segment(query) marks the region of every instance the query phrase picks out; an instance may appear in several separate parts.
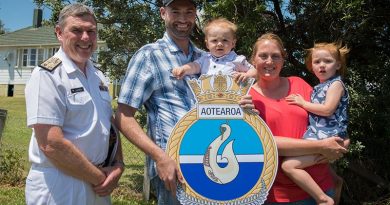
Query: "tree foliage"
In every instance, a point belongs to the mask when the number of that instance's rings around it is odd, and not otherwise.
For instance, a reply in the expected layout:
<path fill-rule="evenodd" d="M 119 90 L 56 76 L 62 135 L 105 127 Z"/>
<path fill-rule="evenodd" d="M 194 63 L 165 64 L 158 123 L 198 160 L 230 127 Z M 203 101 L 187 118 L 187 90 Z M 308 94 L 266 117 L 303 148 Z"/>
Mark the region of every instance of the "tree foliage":
<path fill-rule="evenodd" d="M 66 5 L 72 2 L 81 2 L 91 7 L 94 11 L 99 24 L 99 38 L 106 41 L 107 49 L 100 51 L 99 56 L 99 63 L 103 71 L 107 71 L 112 79 L 118 79 L 125 73 L 128 61 L 132 54 L 142 46 L 147 43 L 153 42 L 159 38 L 164 31 L 162 22 L 159 15 L 159 5 L 161 5 L 161 1 L 119 0 L 109 1 L 111 0 L 85 0 L 81 1 L 57 0 L 34 0 L 39 5 L 49 7 L 52 11 L 52 15 L 50 22 L 54 25 L 58 18 L 60 10 Z"/>
<path fill-rule="evenodd" d="M 237 53 L 250 56 L 253 44 L 260 35 L 269 31 L 278 34 L 284 42 L 289 57 L 283 70 L 283 75 L 296 75 L 302 77 L 313 85 L 318 83 L 315 77 L 306 70 L 303 61 L 306 48 L 312 47 L 315 42 L 330 41 L 341 41 L 351 49 L 348 64 L 348 74 L 345 80 L 350 94 L 350 116 L 349 133 L 352 143 L 350 152 L 338 169 L 345 179 L 347 185 L 344 194 L 344 202 L 351 203 L 380 200 L 384 197 L 390 198 L 389 176 L 390 162 L 390 151 L 387 147 L 390 143 L 390 106 L 388 102 L 390 98 L 390 31 L 389 27 L 390 19 L 390 2 L 375 0 L 331 0 L 323 1 L 301 0 L 282 1 L 278 0 L 201 0 L 199 22 L 200 27 L 209 19 L 222 16 L 238 24 L 238 41 L 235 49 Z M 107 42 L 108 49 L 102 52 L 99 62 L 104 69 L 111 72 L 113 77 L 118 77 L 124 74 L 127 62 L 133 53 L 146 43 L 152 42 L 161 37 L 163 33 L 163 25 L 158 12 L 161 0 L 83 0 L 96 11 L 98 20 L 103 26 L 99 36 Z M 52 23 L 56 20 L 59 10 L 70 1 L 46 0 L 34 0 L 39 4 L 52 8 L 53 12 Z M 203 36 L 201 30 L 197 27 L 192 38 L 199 46 L 203 47 Z"/>

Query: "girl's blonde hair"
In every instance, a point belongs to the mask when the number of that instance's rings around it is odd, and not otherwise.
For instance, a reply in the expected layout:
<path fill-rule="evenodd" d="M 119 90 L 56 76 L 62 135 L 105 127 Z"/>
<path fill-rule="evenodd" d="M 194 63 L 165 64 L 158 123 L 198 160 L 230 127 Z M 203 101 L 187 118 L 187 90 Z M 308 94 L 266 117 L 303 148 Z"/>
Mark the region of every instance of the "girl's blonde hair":
<path fill-rule="evenodd" d="M 203 31 L 207 39 L 207 36 L 211 27 L 216 26 L 218 26 L 229 29 L 232 33 L 234 37 L 235 38 L 236 38 L 237 26 L 233 23 L 225 18 L 215 18 L 217 19 L 213 19 L 208 22 L 207 23 L 204 27 Z"/>
<path fill-rule="evenodd" d="M 269 40 L 274 42 L 275 43 L 276 43 L 279 48 L 282 55 L 283 59 L 286 59 L 287 55 L 287 52 L 286 52 L 282 41 L 279 36 L 273 33 L 265 33 L 258 38 L 253 46 L 252 53 L 250 60 L 251 63 L 254 64 L 254 61 L 258 48 L 257 48 L 260 43 L 265 40 Z"/>
<path fill-rule="evenodd" d="M 314 47 L 306 50 L 307 51 L 307 55 L 305 61 L 307 68 L 310 72 L 313 72 L 312 63 L 312 55 L 314 50 L 319 50 L 319 49 L 323 50 L 327 50 L 336 60 L 336 61 L 340 63 L 340 69 L 336 72 L 343 77 L 345 76 L 346 72 L 346 62 L 347 54 L 349 53 L 350 49 L 346 46 L 342 46 L 342 42 L 333 42 L 331 43 L 315 43 Z"/>

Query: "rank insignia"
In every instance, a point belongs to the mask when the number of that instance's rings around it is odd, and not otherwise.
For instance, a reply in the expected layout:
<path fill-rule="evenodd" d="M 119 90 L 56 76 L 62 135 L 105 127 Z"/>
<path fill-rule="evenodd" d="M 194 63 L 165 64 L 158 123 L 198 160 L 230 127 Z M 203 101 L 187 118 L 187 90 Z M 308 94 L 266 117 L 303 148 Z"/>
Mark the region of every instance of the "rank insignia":
<path fill-rule="evenodd" d="M 52 57 L 48 59 L 39 65 L 42 68 L 49 71 L 52 71 L 59 66 L 62 62 L 59 58 L 52 56 Z"/>

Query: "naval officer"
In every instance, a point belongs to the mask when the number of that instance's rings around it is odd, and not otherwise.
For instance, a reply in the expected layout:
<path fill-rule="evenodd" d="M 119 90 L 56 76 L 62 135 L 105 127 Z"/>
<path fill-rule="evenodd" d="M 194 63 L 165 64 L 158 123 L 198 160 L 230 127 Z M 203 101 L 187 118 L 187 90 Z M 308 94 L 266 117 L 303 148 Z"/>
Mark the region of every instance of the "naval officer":
<path fill-rule="evenodd" d="M 111 98 L 108 91 L 107 83 L 103 74 L 95 68 L 89 59 L 95 50 L 97 43 L 97 21 L 91 9 L 83 4 L 75 3 L 67 6 L 60 12 L 58 23 L 54 29 L 61 46 L 56 54 L 35 68 L 25 90 L 27 110 L 27 125 L 33 129 L 29 150 L 29 159 L 32 165 L 26 180 L 26 187 L 25 191 L 27 204 L 81 204 L 85 205 L 100 204 L 111 204 L 109 195 L 117 185 L 124 168 L 122 160 L 122 155 L 120 145 L 115 156 L 115 160 L 106 167 L 99 166 L 106 160 L 108 153 L 112 111 L 111 106 Z"/>

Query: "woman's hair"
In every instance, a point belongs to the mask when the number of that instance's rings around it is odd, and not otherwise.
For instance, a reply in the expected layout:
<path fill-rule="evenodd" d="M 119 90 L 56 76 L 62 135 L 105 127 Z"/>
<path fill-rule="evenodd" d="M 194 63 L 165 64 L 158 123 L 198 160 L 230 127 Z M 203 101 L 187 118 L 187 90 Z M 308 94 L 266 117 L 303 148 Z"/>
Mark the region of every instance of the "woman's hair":
<path fill-rule="evenodd" d="M 255 57 L 258 49 L 258 45 L 263 41 L 267 40 L 272 41 L 275 43 L 276 43 L 280 50 L 283 58 L 285 59 L 287 56 L 287 52 L 286 52 L 282 41 L 279 36 L 273 33 L 265 33 L 258 38 L 253 46 L 252 53 L 250 60 L 250 61 L 253 65 Z"/>
<path fill-rule="evenodd" d="M 74 3 L 66 6 L 62 9 L 59 15 L 58 21 L 57 25 L 61 28 L 65 28 L 66 18 L 71 16 L 75 17 L 79 17 L 88 16 L 88 15 L 92 16 L 95 22 L 97 22 L 93 10 L 89 7 L 83 4 L 79 3 Z"/>
<path fill-rule="evenodd" d="M 234 37 L 235 38 L 236 38 L 237 26 L 233 23 L 225 18 L 215 18 L 217 19 L 213 19 L 209 21 L 208 21 L 204 27 L 203 31 L 206 37 L 209 32 L 209 31 L 213 26 L 217 26 L 229 29 L 232 33 Z"/>
<path fill-rule="evenodd" d="M 336 61 L 340 63 L 340 69 L 336 72 L 343 77 L 345 77 L 344 76 L 346 72 L 346 57 L 350 50 L 346 46 L 342 46 L 342 42 L 334 42 L 332 43 L 315 43 L 313 48 L 307 49 L 307 53 L 305 61 L 307 68 L 310 72 L 313 72 L 312 63 L 312 59 L 313 51 L 316 50 L 327 50 L 336 60 Z"/>

